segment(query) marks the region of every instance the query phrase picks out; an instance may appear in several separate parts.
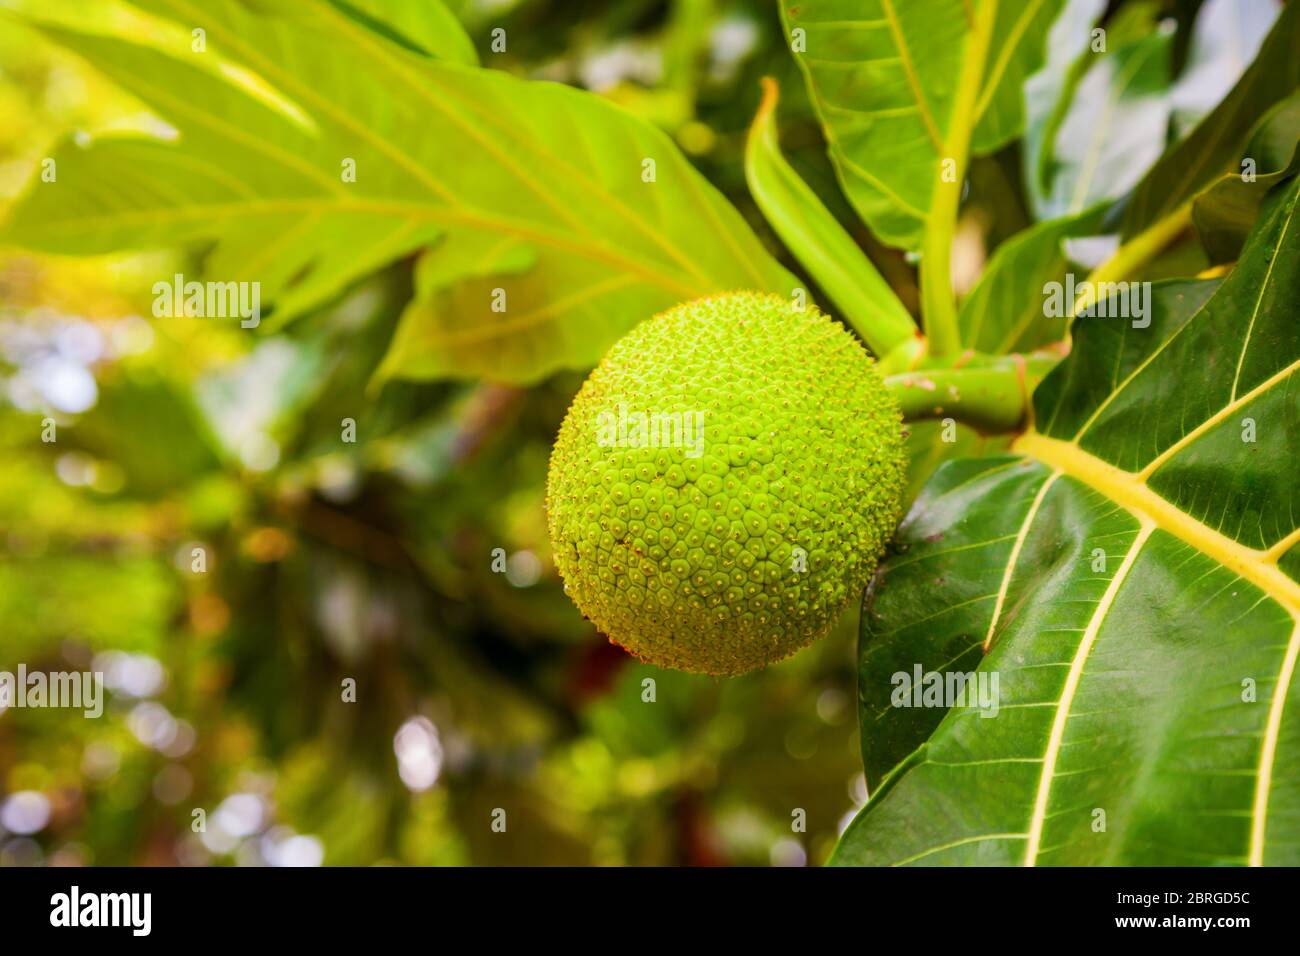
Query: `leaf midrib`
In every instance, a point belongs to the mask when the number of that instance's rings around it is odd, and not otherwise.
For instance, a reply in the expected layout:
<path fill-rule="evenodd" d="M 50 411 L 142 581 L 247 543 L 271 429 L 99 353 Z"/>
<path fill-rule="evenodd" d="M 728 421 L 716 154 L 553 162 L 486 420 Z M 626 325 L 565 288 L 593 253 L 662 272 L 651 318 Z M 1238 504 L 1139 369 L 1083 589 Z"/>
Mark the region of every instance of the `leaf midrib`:
<path fill-rule="evenodd" d="M 1059 756 L 1074 700 L 1089 656 L 1108 614 L 1132 567 L 1155 526 L 1150 520 L 1143 520 L 1140 529 L 1090 617 L 1072 661 L 1056 705 L 1052 725 L 1044 755 L 1034 806 L 1030 819 L 1024 866 L 1034 866 L 1037 862 Z"/>
<path fill-rule="evenodd" d="M 1031 457 L 1094 489 L 1139 518 L 1149 520 L 1159 529 L 1170 533 L 1253 584 L 1284 607 L 1294 617 L 1300 617 L 1300 584 L 1285 575 L 1277 565 L 1274 549 L 1258 550 L 1240 544 L 1183 511 L 1151 489 L 1140 475 L 1120 469 L 1085 451 L 1074 443 L 1052 438 L 1030 430 L 1011 445 L 1014 452 Z"/>
<path fill-rule="evenodd" d="M 359 45 L 369 50 L 376 61 L 385 65 L 396 75 L 402 77 L 419 97 L 434 106 L 485 149 L 489 151 L 531 191 L 549 205 L 576 229 L 595 239 L 590 227 L 570 215 L 568 211 L 551 197 L 548 190 L 487 137 L 480 134 L 477 128 L 432 95 L 426 87 L 411 77 L 419 75 L 412 66 L 401 61 L 354 23 L 327 5 L 324 9 L 333 17 L 333 22 L 351 33 Z M 701 280 L 707 279 L 696 264 L 649 226 L 614 195 L 606 194 L 605 200 L 625 221 L 661 248 L 685 270 Z M 701 204 L 728 243 L 738 261 L 742 261 L 754 277 L 761 280 L 761 274 L 756 264 L 735 244 L 735 240 L 717 219 L 711 204 L 705 201 Z M 596 181 L 585 171 L 534 141 L 527 144 L 543 154 L 547 160 L 567 170 L 573 176 L 597 190 Z M 482 123 L 495 120 L 471 101 L 465 101 Z M 698 196 L 698 185 L 692 179 L 691 184 Z"/>
<path fill-rule="evenodd" d="M 441 197 L 450 204 L 469 211 L 469 207 L 451 194 L 407 155 L 397 144 L 377 135 L 367 126 L 359 124 L 309 87 L 303 85 L 291 74 L 279 69 L 257 50 L 229 31 L 221 24 L 209 20 L 209 30 L 224 38 L 224 42 L 232 48 L 240 50 L 246 59 L 257 65 L 257 69 L 267 78 L 277 78 L 284 88 L 295 91 L 302 101 L 315 103 L 316 108 L 332 118 L 334 122 L 368 141 L 409 172 L 435 195 Z M 184 0 L 162 0 L 180 14 L 200 19 L 202 14 Z M 533 192 L 544 195 L 545 191 L 524 171 L 512 163 L 506 162 L 507 168 L 524 179 L 525 183 Z M 752 274 L 758 277 L 757 266 L 747 257 L 741 255 L 740 260 Z M 443 112 L 464 128 L 465 124 L 440 104 Z M 688 270 L 701 278 L 698 268 L 692 265 Z M 589 232 L 579 225 L 579 234 L 590 236 Z M 667 248 L 661 240 L 657 240 L 662 248 Z M 678 256 L 675 249 L 669 255 Z"/>
<path fill-rule="evenodd" d="M 1300 652 L 1300 619 L 1292 630 L 1273 694 L 1262 740 L 1255 796 L 1252 806 L 1252 825 L 1248 864 L 1252 866 L 1262 866 L 1266 841 L 1266 833 L 1268 802 L 1282 719 Z"/>
<path fill-rule="evenodd" d="M 995 606 L 982 646 L 984 653 L 988 653 L 1005 603 L 1020 555 L 1034 521 L 1049 490 L 1062 473 L 1057 471 L 1046 478 L 1040 486 L 1015 537 L 999 589 Z"/>
<path fill-rule="evenodd" d="M 528 225 L 469 212 L 463 212 L 423 203 L 366 199 L 342 199 L 321 196 L 292 199 L 251 200 L 210 204 L 195 204 L 98 216 L 86 216 L 25 230 L 24 235 L 30 240 L 48 239 L 80 231 L 97 232 L 105 226 L 126 225 L 133 222 L 158 223 L 227 217 L 240 212 L 250 215 L 309 212 L 329 212 L 359 212 L 385 216 L 412 217 L 427 221 L 483 228 L 535 242 L 627 270 L 660 287 L 691 298 L 708 293 L 708 288 L 690 286 L 627 257 Z"/>
<path fill-rule="evenodd" d="M 1272 788 L 1272 777 L 1282 722 L 1300 652 L 1300 584 L 1284 574 L 1276 563 L 1280 553 L 1276 547 L 1261 551 L 1241 545 L 1193 518 L 1150 489 L 1141 475 L 1123 471 L 1085 452 L 1076 445 L 1029 431 L 1014 443 L 1011 450 L 1031 457 L 1091 487 L 1137 517 L 1145 530 L 1164 529 L 1259 588 L 1293 618 L 1293 624 L 1264 726 L 1251 813 L 1251 830 L 1247 861 L 1250 866 L 1263 865 L 1269 800 Z M 1034 858 L 1027 853 L 1027 864 Z"/>

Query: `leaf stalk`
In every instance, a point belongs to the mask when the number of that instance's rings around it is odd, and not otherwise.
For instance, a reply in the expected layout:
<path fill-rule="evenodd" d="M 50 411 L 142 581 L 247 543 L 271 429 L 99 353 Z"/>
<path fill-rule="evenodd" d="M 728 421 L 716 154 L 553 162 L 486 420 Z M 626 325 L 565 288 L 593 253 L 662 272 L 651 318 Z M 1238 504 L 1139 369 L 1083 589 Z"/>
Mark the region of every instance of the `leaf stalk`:
<path fill-rule="evenodd" d="M 957 100 L 953 108 L 954 119 L 950 133 L 940 148 L 940 180 L 926 225 L 921 251 L 919 276 L 925 332 L 929 342 L 929 354 L 939 357 L 959 353 L 962 347 L 951 273 L 951 250 L 964 183 L 969 163 L 969 150 L 976 120 L 976 103 L 990 47 L 997 6 L 996 0 L 987 0 L 977 6 L 974 23 L 959 79 Z M 955 164 L 952 181 L 946 181 L 943 175 L 945 162 L 950 160 Z"/>

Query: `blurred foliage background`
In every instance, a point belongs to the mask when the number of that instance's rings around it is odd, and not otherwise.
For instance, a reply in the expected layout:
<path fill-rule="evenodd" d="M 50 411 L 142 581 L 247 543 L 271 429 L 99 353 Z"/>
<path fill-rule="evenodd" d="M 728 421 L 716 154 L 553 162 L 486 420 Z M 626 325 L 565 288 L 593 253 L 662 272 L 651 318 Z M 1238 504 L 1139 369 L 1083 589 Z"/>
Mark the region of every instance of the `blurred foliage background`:
<path fill-rule="evenodd" d="M 102 670 L 107 682 L 105 715 L 89 720 L 78 710 L 0 709 L 0 865 L 39 864 L 800 864 L 821 862 L 865 795 L 854 725 L 853 610 L 832 637 L 780 666 L 736 680 L 696 678 L 639 665 L 593 631 L 564 595 L 547 550 L 543 501 L 548 447 L 582 375 L 568 373 L 529 390 L 462 384 L 368 386 L 410 292 L 410 261 L 358 285 L 338 303 L 276 335 L 245 332 L 235 320 L 151 317 L 151 286 L 158 276 L 197 272 L 204 249 L 84 259 L 0 255 L 0 670 Z M 484 53 L 497 24 L 513 39 L 493 67 L 591 88 L 661 125 L 756 226 L 765 229 L 744 188 L 741 153 L 764 73 L 781 78 L 787 155 L 827 200 L 842 201 L 782 38 L 774 4 L 703 1 L 590 3 L 466 2 L 458 11 Z M 5 19 L 0 34 L 0 204 L 12 202 L 57 137 L 74 131 L 148 128 L 154 119 L 73 57 Z M 112 20 L 112 3 L 69 1 L 69 17 Z M 881 263 L 904 291 L 915 278 L 900 256 Z M 492 831 L 496 809 L 506 811 L 506 832 Z M 206 832 L 194 832 L 195 809 L 206 811 Z M 355 442 L 343 440 L 344 419 L 355 420 Z M 355 680 L 355 702 L 344 701 L 345 680 Z M 192 570 L 201 547 L 207 570 Z"/>

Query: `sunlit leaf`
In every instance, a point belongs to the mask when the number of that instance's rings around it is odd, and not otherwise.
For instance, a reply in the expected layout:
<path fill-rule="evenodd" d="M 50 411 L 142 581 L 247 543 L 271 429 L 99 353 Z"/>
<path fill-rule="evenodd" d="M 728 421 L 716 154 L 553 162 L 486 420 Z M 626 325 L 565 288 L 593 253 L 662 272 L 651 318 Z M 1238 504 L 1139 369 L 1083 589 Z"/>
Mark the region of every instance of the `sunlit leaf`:
<path fill-rule="evenodd" d="M 781 6 L 786 29 L 827 135 L 832 156 L 849 199 L 876 235 L 889 244 L 917 249 L 941 186 L 962 176 L 970 150 L 989 152 L 1018 134 L 1025 120 L 1020 85 L 1044 60 L 1047 30 L 1064 0 L 1030 0 L 1021 4 L 940 0 L 813 0 Z"/>
<path fill-rule="evenodd" d="M 336 7 L 372 27 L 390 31 L 392 37 L 434 57 L 471 66 L 478 65 L 479 60 L 472 42 L 456 18 L 441 0 L 421 0 L 417 2 L 405 0 L 330 0 Z"/>
<path fill-rule="evenodd" d="M 913 319 L 865 254 L 784 158 L 777 138 L 776 121 L 777 86 L 773 80 L 765 80 L 764 97 L 749 134 L 745 159 L 746 178 L 757 203 L 784 242 L 832 300 L 840 318 L 858 331 L 875 353 L 883 356 L 919 334 Z"/>
<path fill-rule="evenodd" d="M 123 39 L 45 27 L 46 34 L 81 55 L 154 110 L 178 131 L 177 141 L 101 138 L 85 149 L 68 142 L 55 151 L 57 182 L 34 182 L 13 211 L 0 239 L 31 248 L 76 254 L 212 240 L 207 274 L 224 281 L 260 281 L 262 300 L 278 323 L 332 298 L 357 279 L 436 240 L 526 244 L 537 258 L 535 269 L 497 282 L 505 297 L 458 294 L 454 312 L 417 303 L 407 320 L 432 327 L 404 333 L 441 353 L 417 357 L 419 367 L 531 381 L 558 367 L 592 364 L 620 333 L 657 310 L 699 295 L 735 287 L 790 293 L 793 281 L 762 247 L 739 215 L 656 128 L 589 93 L 435 60 L 397 44 L 325 1 L 266 0 L 254 9 L 233 0 L 138 0 L 137 7 L 206 32 L 207 50 L 157 50 Z M 223 64 L 232 64 L 258 79 L 256 87 L 239 80 Z"/>

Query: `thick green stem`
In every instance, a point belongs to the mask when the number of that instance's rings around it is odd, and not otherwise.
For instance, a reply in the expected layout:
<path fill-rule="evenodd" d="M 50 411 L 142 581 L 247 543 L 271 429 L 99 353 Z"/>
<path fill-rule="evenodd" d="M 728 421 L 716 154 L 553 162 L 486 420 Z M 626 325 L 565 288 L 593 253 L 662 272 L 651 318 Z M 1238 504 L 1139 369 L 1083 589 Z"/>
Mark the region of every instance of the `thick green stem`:
<path fill-rule="evenodd" d="M 919 366 L 927 354 L 927 341 L 919 332 L 879 357 L 879 372 L 886 377 L 913 370 Z"/>
<path fill-rule="evenodd" d="M 940 178 L 928 216 L 921 251 L 919 274 L 925 332 L 930 355 L 940 357 L 959 353 L 962 347 L 951 273 L 951 250 L 963 186 L 969 162 L 970 143 L 976 121 L 978 94 L 989 51 L 997 7 L 997 0 L 987 0 L 977 5 L 958 82 L 950 127 L 942 143 L 937 142 Z"/>
<path fill-rule="evenodd" d="M 927 233 L 923 246 L 919 274 L 925 331 L 931 353 L 937 356 L 956 354 L 961 348 L 956 309 L 951 282 L 951 248 L 952 231 L 948 229 L 937 229 Z"/>
<path fill-rule="evenodd" d="M 985 364 L 915 370 L 886 378 L 886 383 L 902 410 L 905 420 L 952 418 L 985 433 L 1003 433 L 1019 431 L 1027 424 L 1031 413 L 1031 395 L 1037 384 L 1059 360 L 1059 356 L 1035 354 L 1030 356 L 1012 355 L 987 359 Z"/>

